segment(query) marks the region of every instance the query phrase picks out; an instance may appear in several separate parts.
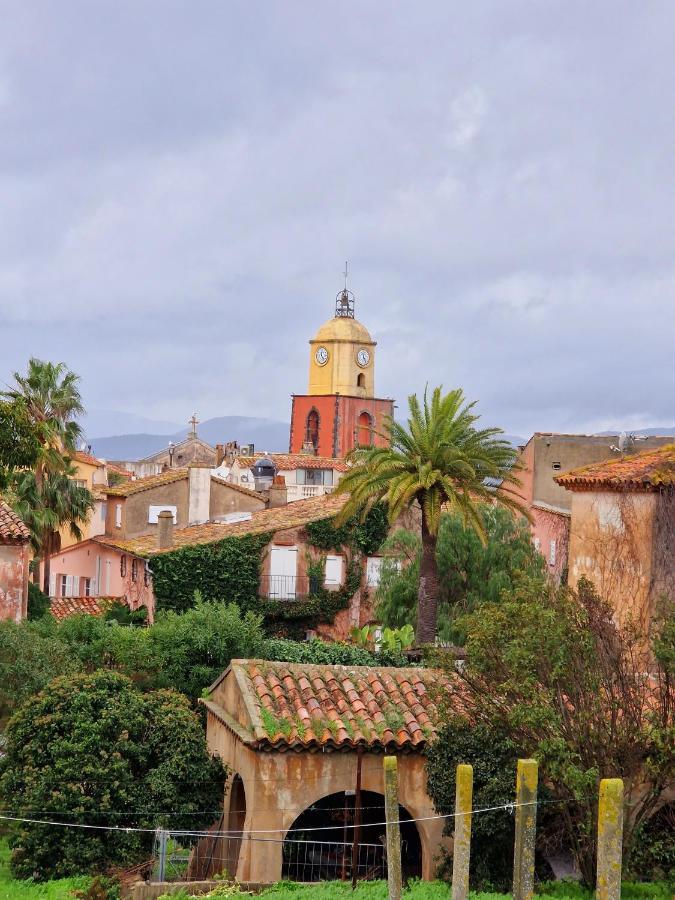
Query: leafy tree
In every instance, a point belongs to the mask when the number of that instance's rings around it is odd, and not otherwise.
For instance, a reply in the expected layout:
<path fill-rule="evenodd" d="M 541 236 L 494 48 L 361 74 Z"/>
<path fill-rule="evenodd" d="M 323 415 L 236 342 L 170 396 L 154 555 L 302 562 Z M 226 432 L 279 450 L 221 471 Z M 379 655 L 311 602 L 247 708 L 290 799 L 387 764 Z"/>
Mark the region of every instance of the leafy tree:
<path fill-rule="evenodd" d="M 58 675 L 75 673 L 81 671 L 82 665 L 76 656 L 68 652 L 53 623 L 0 621 L 0 722 L 4 721 L 15 712 L 19 705 Z"/>
<path fill-rule="evenodd" d="M 516 453 L 508 442 L 498 437 L 502 432 L 499 428 L 478 429 L 475 425 L 479 417 L 473 413 L 474 403 L 467 403 L 460 388 L 444 395 L 436 387 L 429 401 L 426 391 L 422 405 L 415 394 L 408 398 L 410 414 L 406 428 L 392 419 L 386 423 L 386 436 L 390 446 L 354 450 L 352 456 L 354 464 L 339 483 L 338 492 L 350 495 L 338 519 L 344 522 L 359 511 L 367 511 L 380 502 L 387 502 L 389 522 L 395 522 L 403 512 L 418 504 L 421 510 L 421 528 L 422 548 L 418 592 L 416 636 L 418 643 L 432 643 L 436 636 L 439 594 L 439 580 L 436 552 L 441 513 L 446 508 L 459 514 L 465 523 L 482 536 L 485 529 L 478 508 L 478 501 L 493 499 L 507 507 L 522 509 L 512 492 L 491 489 L 489 479 L 496 479 L 507 486 L 519 484 L 515 471 Z"/>
<path fill-rule="evenodd" d="M 504 591 L 512 589 L 518 577 L 525 574 L 534 578 L 545 576 L 545 566 L 542 556 L 534 549 L 527 521 L 516 519 L 510 510 L 482 503 L 479 508 L 485 535 L 483 542 L 472 528 L 467 528 L 459 514 L 444 514 L 441 518 L 436 552 L 439 577 L 439 617 L 438 634 L 442 640 L 458 644 L 464 644 L 465 635 L 457 626 L 457 619 L 482 601 L 498 602 Z M 385 560 L 378 589 L 376 613 L 382 623 L 395 629 L 415 622 L 421 544 L 418 535 L 399 528 L 383 546 L 389 555 Z"/>
<path fill-rule="evenodd" d="M 594 883 L 597 823 L 597 790 L 601 777 L 623 777 L 626 791 L 624 855 L 630 855 L 637 830 L 652 814 L 673 784 L 674 707 L 675 703 L 672 632 L 655 624 L 661 656 L 653 654 L 649 638 L 632 626 L 619 626 L 614 620 L 613 609 L 599 598 L 590 582 L 580 580 L 577 592 L 525 578 L 498 604 L 484 603 L 465 616 L 462 624 L 467 633 L 465 665 L 457 671 L 453 661 L 447 663 L 452 675 L 447 700 L 449 711 L 461 708 L 470 725 L 499 731 L 541 763 L 542 777 L 560 803 L 561 830 L 587 884 Z"/>
<path fill-rule="evenodd" d="M 222 796 L 225 773 L 221 763 L 208 757 L 203 730 L 187 699 L 173 690 L 141 694 L 128 678 L 112 672 L 98 672 L 92 675 L 61 676 L 49 684 L 42 692 L 28 700 L 10 721 L 6 733 L 6 754 L 0 762 L 0 797 L 4 806 L 22 816 L 116 828 L 113 830 L 80 829 L 21 823 L 11 832 L 12 870 L 19 877 L 35 876 L 40 880 L 86 872 L 100 872 L 112 865 L 131 865 L 148 852 L 155 826 L 190 829 L 208 826 L 215 820 Z M 140 827 L 148 832 L 117 830 Z"/>
<path fill-rule="evenodd" d="M 9 479 L 14 470 L 33 466 L 37 462 L 40 446 L 37 432 L 31 423 L 24 403 L 18 400 L 10 401 L 0 401 L 0 489 L 6 487 Z"/>
<path fill-rule="evenodd" d="M 14 373 L 15 387 L 0 396 L 24 411 L 28 422 L 36 435 L 39 447 L 32 469 L 16 472 L 11 485 L 15 498 L 12 505 L 30 528 L 35 552 L 45 560 L 43 590 L 49 594 L 50 555 L 59 549 L 59 529 L 66 524 L 76 540 L 81 537 L 79 523 L 86 520 L 93 506 L 93 497 L 89 491 L 72 480 L 76 473 L 69 455 L 75 451 L 77 439 L 82 435 L 77 419 L 84 411 L 79 390 L 79 377 L 68 369 L 64 363 L 52 363 L 30 358 L 26 375 Z"/>

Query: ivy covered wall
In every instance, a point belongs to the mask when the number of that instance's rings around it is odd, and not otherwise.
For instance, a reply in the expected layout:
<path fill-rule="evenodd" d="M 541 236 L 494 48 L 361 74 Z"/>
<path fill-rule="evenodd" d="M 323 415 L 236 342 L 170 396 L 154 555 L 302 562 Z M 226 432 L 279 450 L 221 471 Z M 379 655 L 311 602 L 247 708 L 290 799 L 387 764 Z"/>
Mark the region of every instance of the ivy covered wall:
<path fill-rule="evenodd" d="M 320 552 L 346 552 L 347 564 L 344 585 L 337 591 L 330 591 L 323 587 L 323 577 L 310 578 L 310 584 L 316 584 L 311 596 L 296 600 L 274 600 L 258 597 L 264 550 L 272 539 L 272 533 L 227 538 L 215 543 L 185 547 L 154 557 L 150 562 L 157 610 L 184 611 L 194 605 L 197 590 L 205 600 L 219 600 L 225 603 L 236 602 L 241 608 L 263 614 L 268 632 L 291 637 L 303 637 L 306 630 L 319 624 L 332 622 L 338 611 L 346 608 L 361 582 L 363 557 L 377 552 L 387 536 L 388 524 L 385 510 L 377 505 L 362 521 L 356 518 L 337 528 L 332 518 L 310 523 L 305 528 L 307 546 Z"/>

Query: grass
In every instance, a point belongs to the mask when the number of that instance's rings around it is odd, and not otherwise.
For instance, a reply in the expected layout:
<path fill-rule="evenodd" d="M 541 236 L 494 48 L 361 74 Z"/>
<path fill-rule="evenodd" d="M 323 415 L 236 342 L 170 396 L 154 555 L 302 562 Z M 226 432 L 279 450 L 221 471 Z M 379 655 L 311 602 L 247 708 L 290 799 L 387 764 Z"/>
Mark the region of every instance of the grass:
<path fill-rule="evenodd" d="M 85 889 L 91 884 L 91 879 L 87 875 L 41 883 L 30 881 L 16 881 L 10 873 L 9 864 L 10 851 L 5 840 L 0 839 L 0 900 L 73 900 L 72 891 L 76 889 Z"/>
<path fill-rule="evenodd" d="M 385 882 L 360 883 L 356 891 L 352 894 L 351 885 L 337 882 L 330 882 L 319 885 L 301 885 L 293 883 L 282 883 L 264 892 L 261 896 L 270 900 L 322 900 L 346 900 L 350 898 L 357 900 L 387 900 L 387 886 Z M 670 900 L 673 895 L 671 888 L 666 883 L 650 884 L 631 884 L 623 883 L 621 895 L 623 900 Z M 414 882 L 405 890 L 403 895 L 406 900 L 449 900 L 451 893 L 450 885 L 440 882 Z M 538 895 L 576 900 L 590 900 L 595 894 L 574 884 L 560 882 L 541 886 Z M 512 895 L 491 893 L 471 892 L 470 897 L 474 900 L 506 900 Z"/>

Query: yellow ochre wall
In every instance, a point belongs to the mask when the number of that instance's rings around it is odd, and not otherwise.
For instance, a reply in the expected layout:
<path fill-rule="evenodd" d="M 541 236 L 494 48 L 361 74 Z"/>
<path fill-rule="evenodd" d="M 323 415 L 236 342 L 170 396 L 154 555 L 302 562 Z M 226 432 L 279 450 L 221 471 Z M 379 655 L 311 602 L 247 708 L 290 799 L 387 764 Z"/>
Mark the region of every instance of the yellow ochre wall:
<path fill-rule="evenodd" d="M 355 319 L 348 317 L 335 317 L 324 324 L 310 342 L 309 395 L 330 395 L 337 394 L 370 398 L 375 397 L 374 374 L 375 343 L 365 327 Z M 329 355 L 327 363 L 323 366 L 318 364 L 315 357 L 316 351 L 321 347 L 325 347 Z M 368 366 L 362 367 L 357 363 L 357 353 L 362 348 L 366 349 L 370 355 Z M 357 385 L 358 376 L 362 372 L 365 377 L 365 384 L 362 388 Z"/>

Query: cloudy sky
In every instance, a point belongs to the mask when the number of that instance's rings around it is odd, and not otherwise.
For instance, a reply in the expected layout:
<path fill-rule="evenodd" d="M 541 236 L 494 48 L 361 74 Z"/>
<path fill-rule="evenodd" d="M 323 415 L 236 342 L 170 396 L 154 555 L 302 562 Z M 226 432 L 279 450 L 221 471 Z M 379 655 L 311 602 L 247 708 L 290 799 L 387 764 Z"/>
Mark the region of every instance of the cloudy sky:
<path fill-rule="evenodd" d="M 0 382 L 33 355 L 65 362 L 82 376 L 87 404 L 181 423 L 196 409 L 201 418 L 238 413 L 287 419 L 290 393 L 306 391 L 308 338 L 332 312 L 347 258 L 358 314 L 378 342 L 377 393 L 399 400 L 429 384 L 462 385 L 489 422 L 514 433 L 675 424 L 675 8 L 671 0 L 437 2 L 221 0 L 0 0 Z"/>

